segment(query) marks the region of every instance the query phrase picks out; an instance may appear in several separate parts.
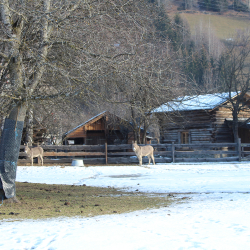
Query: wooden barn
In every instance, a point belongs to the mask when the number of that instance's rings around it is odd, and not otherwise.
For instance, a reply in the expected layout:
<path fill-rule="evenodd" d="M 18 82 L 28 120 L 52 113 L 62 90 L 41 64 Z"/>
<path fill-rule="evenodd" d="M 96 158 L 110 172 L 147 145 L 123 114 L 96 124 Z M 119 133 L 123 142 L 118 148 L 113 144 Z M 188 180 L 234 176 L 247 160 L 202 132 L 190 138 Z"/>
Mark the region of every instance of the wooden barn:
<path fill-rule="evenodd" d="M 104 111 L 85 122 L 73 129 L 64 134 L 63 139 L 63 144 L 84 145 L 102 145 L 107 142 L 109 145 L 120 144 L 124 144 L 131 143 L 134 138 L 131 125 L 129 122 L 107 111 Z"/>
<path fill-rule="evenodd" d="M 222 93 L 218 94 L 211 94 L 195 96 L 194 97 L 190 96 L 181 97 L 171 102 L 162 105 L 154 110 L 154 112 L 159 120 L 161 139 L 161 143 L 177 143 L 186 144 L 197 143 L 234 142 L 234 138 L 232 128 L 232 112 L 230 109 L 231 104 L 228 100 L 228 93 Z M 245 110 L 240 112 L 238 116 L 239 120 L 239 128 L 238 133 L 243 143 L 250 142 L 250 125 L 246 122 L 250 117 L 250 95 L 244 95 L 244 103 L 247 103 Z M 236 99 L 236 94 L 232 97 Z"/>

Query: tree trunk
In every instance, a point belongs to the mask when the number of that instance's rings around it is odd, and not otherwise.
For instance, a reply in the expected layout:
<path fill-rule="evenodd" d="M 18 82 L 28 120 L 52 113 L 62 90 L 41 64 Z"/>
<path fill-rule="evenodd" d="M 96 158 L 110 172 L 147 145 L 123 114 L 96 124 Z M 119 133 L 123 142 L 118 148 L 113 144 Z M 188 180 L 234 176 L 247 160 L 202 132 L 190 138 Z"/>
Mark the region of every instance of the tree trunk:
<path fill-rule="evenodd" d="M 235 143 L 238 142 L 238 123 L 236 124 L 235 125 L 233 129 L 234 141 Z"/>
<path fill-rule="evenodd" d="M 144 125 L 143 130 L 144 128 L 143 133 L 142 143 L 145 144 L 147 143 L 146 139 L 147 129 L 145 118 L 144 119 Z"/>
<path fill-rule="evenodd" d="M 238 141 L 238 116 L 236 108 L 234 108 L 233 113 L 233 127 L 232 125 L 233 129 L 234 141 L 236 144 Z"/>
<path fill-rule="evenodd" d="M 33 144 L 33 119 L 34 121 L 33 113 L 33 109 L 29 108 L 27 112 L 27 118 L 26 123 L 27 121 L 26 128 L 26 136 L 25 141 L 28 145 L 32 146 Z"/>
<path fill-rule="evenodd" d="M 6 198 L 14 198 L 16 195 L 15 183 L 16 177 L 17 163 L 19 155 L 21 139 L 22 137 L 23 126 L 26 112 L 26 105 L 18 105 L 13 108 L 8 118 L 5 119 L 5 121 L 1 139 L 0 144 L 0 177 L 3 190 Z"/>

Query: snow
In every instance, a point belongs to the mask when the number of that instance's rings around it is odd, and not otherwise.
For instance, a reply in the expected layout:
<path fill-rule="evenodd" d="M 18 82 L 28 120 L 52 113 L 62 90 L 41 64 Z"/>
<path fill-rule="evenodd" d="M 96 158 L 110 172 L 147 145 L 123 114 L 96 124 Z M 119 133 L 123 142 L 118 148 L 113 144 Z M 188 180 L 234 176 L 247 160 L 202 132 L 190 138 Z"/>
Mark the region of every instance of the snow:
<path fill-rule="evenodd" d="M 216 94 L 211 94 L 191 96 L 185 96 L 177 98 L 177 99 L 170 102 L 164 104 L 157 108 L 152 111 L 156 113 L 161 112 L 181 111 L 194 110 L 206 110 L 213 109 L 227 101 L 229 98 L 229 93 L 218 93 Z M 237 93 L 232 91 L 231 96 L 232 97 L 233 97 L 237 95 Z"/>
<path fill-rule="evenodd" d="M 170 192 L 178 193 L 177 197 L 184 199 L 169 206 L 158 209 L 149 209 L 130 213 L 107 215 L 92 217 L 61 218 L 42 220 L 24 220 L 20 221 L 8 220 L 0 220 L 0 249 L 61 249 L 99 249 L 103 250 L 124 249 L 146 250 L 157 249 L 228 249 L 250 249 L 250 162 L 235 162 L 231 163 L 173 164 L 160 164 L 141 167 L 137 166 L 64 167 L 59 166 L 49 167 L 18 167 L 17 181 L 39 183 L 100 186 L 105 187 L 109 186 L 132 191 L 137 189 L 144 192 L 166 195 Z"/>

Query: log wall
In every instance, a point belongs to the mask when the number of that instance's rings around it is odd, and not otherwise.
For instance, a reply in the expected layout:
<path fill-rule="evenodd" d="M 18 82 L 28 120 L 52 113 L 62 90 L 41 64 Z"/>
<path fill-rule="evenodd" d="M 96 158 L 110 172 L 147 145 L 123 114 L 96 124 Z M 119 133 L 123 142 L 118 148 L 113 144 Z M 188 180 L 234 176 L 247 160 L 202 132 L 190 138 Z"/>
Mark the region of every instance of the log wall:
<path fill-rule="evenodd" d="M 229 108 L 229 103 L 217 108 L 213 110 L 194 110 L 179 112 L 160 113 L 156 113 L 156 115 L 159 120 L 159 124 L 161 128 L 161 142 L 165 143 L 169 143 L 173 142 L 177 143 L 181 143 L 181 132 L 189 132 L 189 143 L 199 143 L 206 142 L 217 143 L 222 143 L 224 142 L 229 143 L 234 141 L 232 129 L 227 125 L 226 119 L 232 119 L 232 112 Z M 250 112 L 249 110 L 244 110 L 239 113 L 238 118 L 249 118 Z"/>

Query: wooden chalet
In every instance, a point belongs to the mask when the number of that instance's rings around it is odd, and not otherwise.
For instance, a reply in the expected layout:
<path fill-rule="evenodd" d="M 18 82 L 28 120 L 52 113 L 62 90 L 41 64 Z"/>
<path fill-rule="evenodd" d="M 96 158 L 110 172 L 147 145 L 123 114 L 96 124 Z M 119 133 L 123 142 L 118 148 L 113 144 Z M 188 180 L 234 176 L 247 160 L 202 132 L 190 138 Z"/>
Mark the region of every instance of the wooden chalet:
<path fill-rule="evenodd" d="M 77 145 L 102 145 L 106 143 L 110 145 L 119 144 L 124 144 L 131 143 L 134 139 L 133 134 L 131 131 L 131 124 L 127 121 L 107 111 L 104 111 L 85 122 L 73 129 L 64 134 L 63 139 L 63 144 L 70 145 L 70 144 Z"/>
<path fill-rule="evenodd" d="M 204 142 L 211 143 L 234 142 L 232 127 L 232 112 L 230 109 L 231 104 L 228 100 L 228 93 L 222 93 L 218 94 L 212 94 L 196 96 L 195 97 L 189 96 L 181 97 L 171 102 L 162 105 L 154 110 L 154 112 L 159 120 L 161 139 L 161 143 L 169 143 L 173 142 L 179 144 L 204 143 Z M 238 116 L 239 120 L 239 128 L 238 133 L 243 143 L 250 143 L 250 125 L 246 122 L 250 117 L 250 95 L 244 95 L 244 103 L 247 103 L 245 110 L 240 112 Z M 233 98 L 236 98 L 237 94 L 233 94 Z"/>

